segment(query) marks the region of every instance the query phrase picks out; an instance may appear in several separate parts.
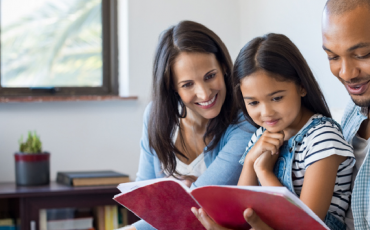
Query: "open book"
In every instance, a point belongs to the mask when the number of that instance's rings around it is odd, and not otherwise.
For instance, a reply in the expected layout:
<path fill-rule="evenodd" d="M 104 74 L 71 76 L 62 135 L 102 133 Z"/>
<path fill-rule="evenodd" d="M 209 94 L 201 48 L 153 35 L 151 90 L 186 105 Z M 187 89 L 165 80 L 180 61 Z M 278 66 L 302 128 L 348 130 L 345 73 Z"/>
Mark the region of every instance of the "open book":
<path fill-rule="evenodd" d="M 249 229 L 249 226 L 244 219 L 243 212 L 246 208 L 252 208 L 259 216 L 264 221 L 275 230 L 283 230 L 328 229 L 321 219 L 311 210 L 296 196 L 284 187 L 240 186 L 205 186 L 193 189 L 188 188 L 180 182 L 174 179 L 167 178 L 136 182 L 124 183 L 119 185 L 120 194 L 116 195 L 113 199 L 130 210 L 139 217 L 147 222 L 155 228 L 161 230 L 171 230 L 175 229 L 179 230 L 204 229 L 204 228 L 191 211 L 191 207 L 203 208 L 214 221 L 227 228 L 239 230 L 240 229 Z"/>

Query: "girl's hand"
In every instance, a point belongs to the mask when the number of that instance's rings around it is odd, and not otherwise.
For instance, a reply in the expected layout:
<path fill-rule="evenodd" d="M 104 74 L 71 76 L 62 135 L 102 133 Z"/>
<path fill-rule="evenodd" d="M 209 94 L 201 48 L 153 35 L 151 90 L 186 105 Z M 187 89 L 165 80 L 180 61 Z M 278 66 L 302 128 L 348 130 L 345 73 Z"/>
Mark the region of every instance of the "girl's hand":
<path fill-rule="evenodd" d="M 271 155 L 270 152 L 266 151 L 260 155 L 255 161 L 253 166 L 258 178 L 260 178 L 266 174 L 267 173 L 273 173 L 274 166 L 279 156 L 279 154 L 277 154 Z"/>
<path fill-rule="evenodd" d="M 267 152 L 271 155 L 277 154 L 279 150 L 279 149 L 282 145 L 284 140 L 284 133 L 282 132 L 276 133 L 272 133 L 266 130 L 255 144 L 251 149 L 247 155 L 246 160 L 249 164 L 254 165 L 255 161 L 265 152 Z"/>
<path fill-rule="evenodd" d="M 201 223 L 207 230 L 231 230 L 226 228 L 225 228 L 221 226 L 214 222 L 202 208 L 198 210 L 197 208 L 193 207 L 192 206 L 191 210 Z"/>

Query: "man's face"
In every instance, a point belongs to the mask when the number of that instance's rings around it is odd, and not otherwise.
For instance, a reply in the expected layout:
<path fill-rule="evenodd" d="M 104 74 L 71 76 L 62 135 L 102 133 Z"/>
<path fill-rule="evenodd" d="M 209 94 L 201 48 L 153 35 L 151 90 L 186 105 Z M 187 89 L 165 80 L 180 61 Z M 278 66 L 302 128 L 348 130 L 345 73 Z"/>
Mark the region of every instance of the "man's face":
<path fill-rule="evenodd" d="M 331 15 L 325 9 L 322 24 L 323 48 L 328 56 L 331 72 L 344 84 L 352 99 L 356 104 L 362 107 L 370 107 L 370 10 L 366 7 L 359 7 L 354 10 L 340 15 Z"/>

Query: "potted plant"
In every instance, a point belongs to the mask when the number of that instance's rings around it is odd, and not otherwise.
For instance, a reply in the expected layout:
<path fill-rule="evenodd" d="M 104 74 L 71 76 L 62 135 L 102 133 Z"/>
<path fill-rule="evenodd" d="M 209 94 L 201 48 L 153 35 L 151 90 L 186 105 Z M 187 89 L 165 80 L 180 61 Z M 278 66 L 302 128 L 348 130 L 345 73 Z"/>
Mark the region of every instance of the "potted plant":
<path fill-rule="evenodd" d="M 42 185 L 49 184 L 50 178 L 50 153 L 42 151 L 42 144 L 39 137 L 36 133 L 29 132 L 26 142 L 23 142 L 23 135 L 19 141 L 20 146 L 19 151 L 14 154 L 15 158 L 15 163 L 16 185 Z"/>

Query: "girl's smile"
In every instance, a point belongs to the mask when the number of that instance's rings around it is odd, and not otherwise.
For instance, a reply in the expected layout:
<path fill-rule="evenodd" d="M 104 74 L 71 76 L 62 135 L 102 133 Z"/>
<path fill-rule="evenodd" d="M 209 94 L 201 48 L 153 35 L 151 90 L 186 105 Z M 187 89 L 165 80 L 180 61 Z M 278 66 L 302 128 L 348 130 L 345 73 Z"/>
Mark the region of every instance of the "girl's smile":
<path fill-rule="evenodd" d="M 282 76 L 274 75 L 263 70 L 259 70 L 241 80 L 240 88 L 242 93 L 247 111 L 249 115 L 256 124 L 265 128 L 271 132 L 277 132 L 284 131 L 285 139 L 287 139 L 296 134 L 313 114 L 312 112 L 302 112 L 306 109 L 301 104 L 301 98 L 306 95 L 306 91 L 303 87 L 297 86 L 294 82 L 288 81 L 282 81 Z"/>

